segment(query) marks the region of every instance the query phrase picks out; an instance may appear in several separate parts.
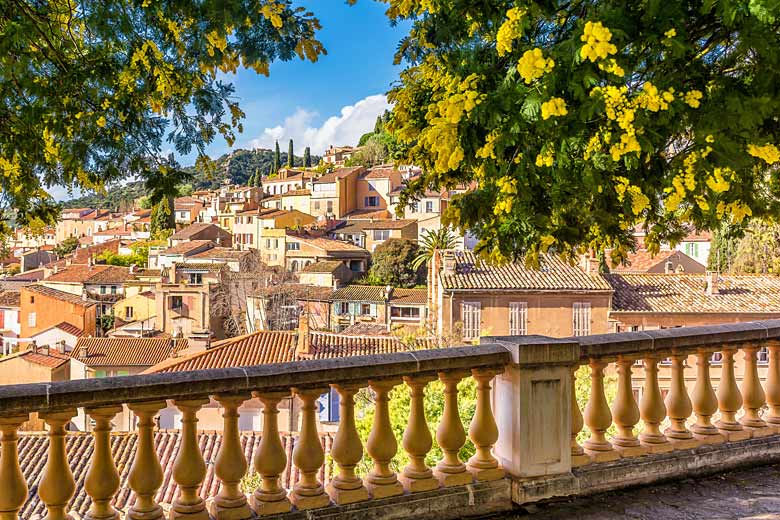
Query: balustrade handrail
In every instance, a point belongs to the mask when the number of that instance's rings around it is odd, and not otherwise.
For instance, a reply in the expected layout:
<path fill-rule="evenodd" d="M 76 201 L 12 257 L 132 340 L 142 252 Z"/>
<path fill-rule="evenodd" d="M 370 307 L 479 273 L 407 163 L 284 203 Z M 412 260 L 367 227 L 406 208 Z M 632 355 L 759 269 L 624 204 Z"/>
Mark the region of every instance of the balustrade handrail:
<path fill-rule="evenodd" d="M 688 327 L 683 327 L 634 332 L 627 332 L 574 337 L 568 339 L 579 342 L 581 349 L 581 359 L 597 358 L 653 352 L 669 352 L 675 349 L 686 351 L 692 351 L 699 347 L 714 348 L 727 345 L 736 345 L 752 342 L 770 340 L 780 340 L 780 319 L 759 321 Z"/>
<path fill-rule="evenodd" d="M 265 391 L 288 390 L 293 387 L 319 387 L 334 383 L 364 383 L 370 380 L 414 375 L 435 374 L 439 372 L 501 367 L 510 362 L 511 356 L 505 346 L 487 345 L 432 349 L 352 357 L 301 361 L 241 367 L 75 380 L 49 383 L 37 383 L 0 386 L 0 417 L 37 412 L 50 412 L 77 407 L 91 408 L 156 400 L 201 398 L 213 395 Z"/>

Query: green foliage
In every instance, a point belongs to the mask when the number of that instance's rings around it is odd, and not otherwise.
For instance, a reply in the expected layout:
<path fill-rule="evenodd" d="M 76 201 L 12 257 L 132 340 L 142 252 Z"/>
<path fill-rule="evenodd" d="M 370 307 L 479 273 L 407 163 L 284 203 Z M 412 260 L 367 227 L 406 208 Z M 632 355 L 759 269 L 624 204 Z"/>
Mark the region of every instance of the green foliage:
<path fill-rule="evenodd" d="M 153 205 L 149 197 L 147 196 L 142 196 L 139 200 L 138 204 L 141 209 L 151 209 Z"/>
<path fill-rule="evenodd" d="M 112 314 L 104 314 L 100 317 L 98 325 L 104 333 L 110 330 L 114 327 L 115 320 L 115 316 Z"/>
<path fill-rule="evenodd" d="M 0 189 L 3 193 L 1 211 L 14 213 L 18 225 L 25 225 L 30 218 L 39 217 L 52 224 L 58 208 L 45 189 L 54 185 L 100 191 L 134 175 L 143 179 L 169 163 L 161 154 L 164 144 L 183 156 L 196 151 L 200 163 L 206 165 L 205 149 L 219 134 L 232 146 L 244 115 L 235 99 L 233 86 L 224 81 L 224 76 L 242 66 L 267 76 L 271 62 L 299 57 L 313 61 L 326 51 L 314 37 L 321 25 L 308 10 L 287 2 L 257 2 L 249 0 L 205 0 L 197 2 L 160 2 L 117 0 L 87 2 L 83 0 L 35 2 L 3 2 L 0 14 Z M 6 216 L 1 231 L 7 231 Z"/>
<path fill-rule="evenodd" d="M 589 400 L 591 387 L 590 368 L 586 365 L 579 367 L 575 375 L 575 392 L 576 398 L 580 411 L 584 414 Z M 605 373 L 604 382 L 605 395 L 609 404 L 613 403 L 617 393 L 617 376 L 613 373 Z M 580 444 L 586 440 L 590 435 L 590 431 L 587 426 L 584 426 L 577 436 L 577 440 Z M 617 433 L 614 423 L 607 431 L 607 436 L 610 438 Z"/>
<path fill-rule="evenodd" d="M 645 244 L 654 252 L 662 242 L 679 243 L 688 222 L 700 230 L 715 229 L 725 222 L 744 227 L 750 218 L 780 214 L 780 126 L 776 125 L 780 106 L 777 85 L 780 80 L 780 3 L 749 0 L 679 0 L 665 1 L 614 0 L 558 2 L 491 0 L 481 2 L 404 0 L 387 0 L 391 20 L 411 22 L 412 28 L 399 47 L 396 61 L 408 63 L 388 97 L 394 109 L 388 127 L 403 146 L 401 162 L 419 165 L 424 173 L 401 195 L 401 205 L 426 190 L 464 185 L 474 188 L 452 200 L 443 220 L 480 238 L 477 251 L 490 261 L 503 262 L 522 256 L 534 264 L 540 254 L 550 250 L 572 258 L 586 248 L 612 251 L 611 262 L 620 262 L 635 245 L 632 228 L 646 230 Z"/>
<path fill-rule="evenodd" d="M 151 237 L 156 240 L 160 240 L 170 235 L 175 228 L 175 220 L 173 198 L 162 196 L 159 202 L 153 208 L 150 217 L 150 227 Z"/>
<path fill-rule="evenodd" d="M 443 226 L 436 230 L 426 230 L 419 245 L 419 252 L 411 264 L 414 269 L 420 269 L 423 265 L 427 265 L 433 256 L 435 251 L 445 250 L 454 248 L 456 244 L 456 238 L 449 228 Z"/>
<path fill-rule="evenodd" d="M 275 175 L 278 172 L 281 166 L 281 158 L 279 145 L 278 141 L 275 141 L 275 147 L 273 159 L 272 171 Z"/>
<path fill-rule="evenodd" d="M 241 479 L 239 486 L 240 490 L 245 494 L 250 495 L 261 486 L 262 479 L 261 475 L 252 469 L 250 469 Z"/>
<path fill-rule="evenodd" d="M 372 264 L 369 270 L 368 279 L 372 285 L 390 285 L 394 287 L 415 287 L 419 278 L 419 270 L 413 266 L 414 260 L 418 253 L 418 248 L 414 241 L 403 239 L 389 239 L 377 246 L 372 256 Z"/>
<path fill-rule="evenodd" d="M 289 142 L 288 146 L 287 163 L 286 163 L 288 168 L 292 168 L 294 165 L 294 146 L 293 139 L 290 139 Z"/>
<path fill-rule="evenodd" d="M 19 264 L 12 264 L 5 270 L 5 274 L 9 276 L 13 276 L 19 274 L 21 270 L 21 268 Z"/>
<path fill-rule="evenodd" d="M 121 255 L 108 250 L 103 251 L 97 258 L 106 264 L 111 265 L 128 267 L 134 265 L 143 268 L 148 265 L 149 243 L 141 242 L 137 242 L 130 245 L 132 253 L 128 255 Z"/>
<path fill-rule="evenodd" d="M 741 274 L 763 274 L 780 275 L 780 224 L 754 221 L 743 231 L 739 230 L 737 235 L 731 228 L 725 228 L 714 234 L 711 246 L 708 264 L 710 269 L 728 273 Z"/>
<path fill-rule="evenodd" d="M 54 247 L 54 253 L 60 258 L 61 258 L 69 254 L 75 250 L 79 247 L 79 241 L 77 237 L 68 237 L 63 240 L 58 244 Z"/>
<path fill-rule="evenodd" d="M 385 111 L 382 115 L 378 116 L 375 125 L 374 131 L 362 135 L 358 143 L 359 150 L 355 153 L 346 161 L 346 165 L 351 166 L 364 166 L 369 167 L 388 162 L 397 159 L 400 155 L 401 147 L 396 138 L 384 128 L 390 117 L 390 111 Z"/>
<path fill-rule="evenodd" d="M 310 148 L 307 146 L 304 151 L 303 164 L 304 167 L 311 167 L 312 162 L 311 157 Z"/>

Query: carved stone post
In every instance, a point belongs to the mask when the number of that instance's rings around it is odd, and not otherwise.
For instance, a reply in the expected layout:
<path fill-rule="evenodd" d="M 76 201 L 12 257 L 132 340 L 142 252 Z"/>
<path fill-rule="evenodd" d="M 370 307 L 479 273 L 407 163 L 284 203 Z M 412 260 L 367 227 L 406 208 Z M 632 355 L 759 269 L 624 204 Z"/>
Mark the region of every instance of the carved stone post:
<path fill-rule="evenodd" d="M 403 447 L 410 457 L 410 462 L 403 470 L 399 478 L 405 488 L 410 492 L 428 491 L 439 488 L 439 481 L 433 477 L 433 472 L 425 463 L 425 457 L 432 447 L 432 436 L 427 423 L 424 412 L 424 391 L 427 384 L 436 378 L 431 376 L 405 376 L 404 381 L 409 388 L 410 396 L 410 416 L 403 437 Z"/>
<path fill-rule="evenodd" d="M 348 504 L 368 500 L 369 494 L 362 481 L 355 473 L 355 468 L 362 458 L 363 452 L 361 441 L 355 425 L 354 396 L 360 389 L 362 385 L 346 385 L 336 384 L 331 386 L 338 391 L 340 397 L 339 404 L 340 413 L 338 429 L 331 450 L 331 455 L 338 466 L 339 472 L 328 485 L 327 490 L 332 500 L 337 504 Z"/>
<path fill-rule="evenodd" d="M 697 351 L 697 379 L 692 394 L 692 405 L 697 419 L 695 424 L 691 428 L 695 438 L 701 442 L 714 444 L 724 442 L 724 438 L 712 423 L 711 418 L 718 409 L 718 401 L 711 382 L 710 369 L 710 363 L 711 351 L 699 347 Z"/>
<path fill-rule="evenodd" d="M 120 484 L 120 478 L 113 459 L 110 441 L 111 421 L 118 413 L 122 412 L 122 406 L 113 406 L 89 409 L 85 411 L 96 422 L 93 431 L 94 449 L 90 465 L 85 479 L 84 486 L 92 501 L 89 511 L 85 516 L 85 520 L 119 520 L 120 516 L 118 512 L 111 504 Z"/>
<path fill-rule="evenodd" d="M 491 452 L 498 438 L 499 434 L 490 402 L 491 396 L 491 382 L 498 371 L 487 369 L 472 369 L 472 377 L 476 380 L 477 389 L 475 413 L 469 428 L 469 435 L 475 447 L 475 454 L 468 460 L 467 469 L 473 476 L 475 480 L 482 481 L 498 480 L 504 477 L 505 473 L 499 466 L 498 462 Z"/>
<path fill-rule="evenodd" d="M 459 458 L 459 452 L 467 440 L 459 414 L 457 388 L 459 381 L 463 378 L 463 374 L 454 372 L 439 372 L 439 378 L 444 384 L 445 388 L 444 392 L 445 402 L 440 424 L 437 430 L 436 439 L 443 452 L 443 460 L 438 463 L 434 470 L 434 475 L 444 487 L 460 485 L 471 483 L 473 478 Z"/>
<path fill-rule="evenodd" d="M 301 431 L 292 453 L 293 462 L 300 471 L 300 478 L 289 495 L 290 500 L 300 510 L 324 507 L 330 504 L 330 500 L 318 478 L 317 474 L 324 463 L 324 454 L 317 425 L 316 404 L 317 399 L 329 389 L 326 388 L 293 388 L 294 393 L 302 400 L 301 414 L 302 418 Z"/>
<path fill-rule="evenodd" d="M 73 417 L 77 415 L 76 409 L 66 411 L 41 414 L 41 418 L 49 425 L 49 443 L 47 460 L 38 489 L 38 494 L 46 506 L 48 513 L 44 520 L 72 520 L 71 516 L 65 511 L 75 491 L 75 481 L 67 459 L 65 440 L 66 431 L 65 427 Z"/>
<path fill-rule="evenodd" d="M 571 387 L 570 391 L 571 399 L 571 439 L 570 443 L 571 447 L 571 466 L 576 467 L 588 464 L 591 460 L 590 456 L 586 454 L 582 447 L 577 443 L 577 437 L 584 426 L 584 420 L 578 404 L 576 392 L 576 374 L 580 365 L 573 365 L 571 375 Z"/>
<path fill-rule="evenodd" d="M 174 462 L 173 471 L 173 477 L 179 488 L 180 493 L 177 499 L 173 502 L 169 520 L 209 520 L 208 514 L 204 500 L 199 495 L 200 487 L 206 474 L 206 467 L 199 446 L 197 434 L 197 412 L 205 405 L 209 403 L 209 399 L 199 399 L 195 400 L 177 400 L 173 402 L 182 413 L 181 439 L 179 451 Z"/>
<path fill-rule="evenodd" d="M 641 446 L 639 440 L 635 435 L 633 430 L 640 418 L 639 408 L 634 397 L 632 382 L 632 368 L 634 360 L 625 356 L 619 356 L 617 361 L 618 381 L 617 394 L 612 406 L 611 412 L 618 431 L 616 436 L 612 440 L 612 445 L 623 457 L 643 455 L 647 453 L 647 449 Z"/>
<path fill-rule="evenodd" d="M 769 408 L 769 412 L 766 421 L 780 433 L 780 341 L 774 340 L 769 340 L 766 344 L 768 349 L 769 359 L 769 364 L 767 373 L 766 390 L 766 398 Z"/>
<path fill-rule="evenodd" d="M 215 395 L 215 399 L 223 408 L 223 437 L 215 463 L 214 470 L 221 483 L 220 491 L 216 497 L 208 503 L 210 514 L 218 520 L 245 520 L 251 518 L 252 514 L 245 495 L 240 489 L 240 482 L 247 470 L 247 462 L 242 448 L 238 425 L 239 415 L 238 408 L 250 397 L 246 395 Z"/>
<path fill-rule="evenodd" d="M 767 423 L 760 417 L 759 412 L 766 403 L 765 394 L 758 376 L 757 360 L 756 356 L 759 346 L 755 344 L 750 344 L 742 348 L 744 355 L 744 374 L 742 384 L 742 392 L 744 414 L 739 421 L 747 430 L 751 432 L 753 437 L 760 437 L 770 435 L 774 433 L 773 429 L 767 427 Z"/>
<path fill-rule="evenodd" d="M 2 435 L 0 439 L 0 482 L 2 482 L 2 493 L 0 493 L 0 520 L 18 520 L 20 511 L 27 499 L 28 487 L 20 467 L 18 453 L 18 428 L 29 419 L 29 414 L 16 416 L 0 417 L 0 431 Z"/>
<path fill-rule="evenodd" d="M 658 382 L 658 356 L 650 354 L 643 359 L 645 371 L 645 378 L 642 397 L 640 401 L 640 416 L 644 423 L 644 428 L 639 437 L 641 444 L 653 453 L 672 451 L 673 447 L 668 440 L 660 430 L 660 425 L 666 417 L 666 410 Z"/>
<path fill-rule="evenodd" d="M 586 453 L 596 462 L 602 462 L 619 459 L 620 455 L 606 439 L 605 435 L 606 431 L 612 424 L 612 417 L 604 390 L 604 368 L 609 364 L 601 359 L 590 358 L 589 364 L 591 371 L 591 387 L 589 399 L 585 410 L 584 421 L 591 431 L 591 436 L 585 441 L 584 446 Z"/>
<path fill-rule="evenodd" d="M 693 438 L 692 432 L 687 428 L 686 423 L 693 411 L 692 404 L 687 391 L 684 372 L 687 355 L 679 352 L 674 352 L 671 356 L 672 363 L 671 372 L 671 385 L 665 400 L 665 405 L 671 425 L 664 432 L 667 438 L 676 449 L 688 449 L 698 446 L 699 442 Z"/>
<path fill-rule="evenodd" d="M 253 461 L 254 469 L 261 477 L 261 484 L 251 497 L 251 504 L 256 513 L 261 516 L 284 513 L 291 511 L 291 504 L 287 496 L 287 492 L 280 485 L 280 475 L 284 472 L 287 462 L 286 454 L 280 438 L 278 426 L 278 404 L 282 399 L 290 397 L 290 392 L 255 392 L 252 394 L 263 403 L 263 431 L 259 448 L 256 453 Z"/>
<path fill-rule="evenodd" d="M 401 382 L 397 380 L 370 380 L 369 385 L 375 396 L 375 411 L 372 428 L 366 446 L 367 451 L 374 462 L 374 466 L 364 480 L 365 485 L 373 498 L 381 498 L 403 494 L 403 488 L 396 475 L 390 467 L 390 463 L 397 451 L 397 443 L 391 426 L 389 414 L 389 391 Z"/>
<path fill-rule="evenodd" d="M 137 440 L 137 446 L 134 460 L 129 473 L 128 483 L 137 496 L 134 503 L 127 513 L 127 520 L 162 520 L 164 516 L 162 508 L 155 500 L 155 496 L 162 483 L 163 477 L 162 469 L 157 456 L 154 443 L 154 416 L 168 404 L 164 401 L 154 402 L 136 403 L 128 405 L 131 411 L 139 418 Z"/>
<path fill-rule="evenodd" d="M 731 347 L 724 347 L 722 351 L 722 366 L 720 382 L 717 393 L 719 409 L 721 415 L 716 424 L 721 434 L 729 441 L 743 440 L 750 437 L 750 432 L 744 430 L 743 425 L 736 420 L 736 416 L 742 405 L 742 396 L 736 381 L 734 356 L 737 348 Z"/>

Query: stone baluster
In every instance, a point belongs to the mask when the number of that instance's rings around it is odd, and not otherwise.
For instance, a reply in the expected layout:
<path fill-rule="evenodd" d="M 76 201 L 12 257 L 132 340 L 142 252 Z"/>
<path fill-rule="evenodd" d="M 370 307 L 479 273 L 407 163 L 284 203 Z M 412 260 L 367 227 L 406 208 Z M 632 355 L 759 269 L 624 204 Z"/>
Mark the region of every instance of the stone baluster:
<path fill-rule="evenodd" d="M 769 409 L 766 420 L 776 431 L 780 433 L 780 341 L 774 340 L 770 340 L 766 342 L 768 350 L 769 362 L 766 384 L 766 398 Z"/>
<path fill-rule="evenodd" d="M 696 422 L 691 429 L 696 439 L 705 443 L 719 443 L 725 440 L 711 421 L 713 415 L 718 409 L 718 401 L 711 382 L 710 367 L 711 351 L 700 347 L 697 351 L 697 379 L 692 394 L 692 406 L 696 416 Z"/>
<path fill-rule="evenodd" d="M 85 516 L 85 520 L 119 520 L 120 516 L 118 512 L 111 504 L 120 484 L 120 478 L 113 459 L 110 439 L 111 421 L 116 415 L 122 412 L 122 406 L 112 406 L 87 409 L 86 413 L 96 422 L 93 430 L 94 448 L 89 468 L 84 483 L 84 488 L 92 500 L 90 508 Z"/>
<path fill-rule="evenodd" d="M 246 395 L 224 394 L 215 396 L 215 400 L 222 406 L 223 428 L 222 442 L 214 466 L 214 471 L 221 483 L 218 495 L 208 504 L 211 515 L 218 520 L 245 520 L 251 518 L 252 514 L 245 495 L 240 489 L 240 482 L 247 470 L 247 462 L 241 444 L 241 440 L 238 425 L 239 415 L 238 408 L 250 397 Z"/>
<path fill-rule="evenodd" d="M 410 462 L 403 470 L 399 478 L 405 488 L 410 492 L 428 491 L 439 488 L 439 482 L 433 475 L 432 471 L 425 463 L 425 457 L 432 447 L 432 436 L 424 412 L 424 391 L 427 384 L 436 378 L 432 376 L 405 376 L 404 381 L 409 388 L 410 396 L 410 416 L 403 437 L 403 447 L 410 457 Z"/>
<path fill-rule="evenodd" d="M 589 362 L 591 373 L 591 387 L 589 399 L 585 410 L 584 421 L 591 431 L 591 436 L 585 441 L 584 446 L 586 452 L 595 462 L 601 462 L 618 459 L 620 455 L 606 439 L 606 430 L 612 425 L 612 417 L 604 389 L 604 369 L 608 364 L 605 360 L 591 358 Z"/>
<path fill-rule="evenodd" d="M 750 344 L 743 347 L 744 361 L 744 372 L 741 391 L 743 399 L 743 406 L 744 414 L 739 421 L 754 437 L 760 437 L 770 435 L 774 433 L 773 429 L 767 427 L 767 423 L 760 417 L 759 413 L 766 403 L 766 397 L 759 378 L 757 363 L 757 353 L 760 347 L 758 344 Z"/>
<path fill-rule="evenodd" d="M 302 418 L 300 434 L 295 445 L 292 456 L 293 462 L 300 472 L 300 477 L 290 494 L 290 500 L 299 510 L 303 510 L 324 507 L 330 504 L 330 500 L 318 478 L 318 473 L 324 462 L 324 453 L 317 425 L 317 410 L 316 401 L 323 394 L 327 392 L 328 388 L 293 388 L 294 393 L 302 400 L 301 414 Z"/>
<path fill-rule="evenodd" d="M 206 466 L 199 447 L 197 431 L 197 412 L 205 405 L 209 403 L 209 399 L 195 399 L 193 400 L 177 400 L 173 402 L 182 413 L 181 440 L 179 450 L 173 465 L 173 477 L 179 488 L 179 497 L 173 502 L 170 514 L 170 520 L 209 520 L 205 502 L 199 495 L 200 487 L 206 474 Z"/>
<path fill-rule="evenodd" d="M 361 480 L 355 473 L 355 468 L 362 458 L 363 450 L 360 438 L 355 423 L 354 396 L 360 389 L 362 385 L 335 384 L 331 385 L 339 394 L 339 426 L 331 450 L 331 455 L 339 468 L 339 472 L 328 485 L 327 490 L 332 500 L 337 504 L 348 504 L 363 501 L 369 498 L 368 491 Z"/>
<path fill-rule="evenodd" d="M 648 448 L 650 452 L 654 453 L 671 451 L 673 447 L 665 436 L 660 430 L 660 426 L 666 416 L 666 410 L 658 381 L 658 356 L 651 354 L 643 359 L 645 378 L 642 395 L 640 402 L 640 416 L 644 424 L 644 428 L 639 437 L 642 446 Z"/>
<path fill-rule="evenodd" d="M 459 415 L 458 402 L 458 391 L 457 386 L 464 374 L 456 372 L 439 372 L 439 379 L 445 384 L 444 395 L 445 401 L 441 420 L 436 433 L 436 439 L 443 452 L 443 458 L 434 469 L 434 475 L 444 487 L 456 486 L 471 483 L 473 478 L 459 458 L 459 452 L 466 441 L 466 435 Z"/>
<path fill-rule="evenodd" d="M 72 520 L 71 516 L 65 511 L 75 491 L 75 481 L 67 458 L 65 440 L 66 431 L 65 427 L 77 414 L 76 410 L 63 411 L 41 414 L 41 418 L 46 422 L 49 427 L 48 437 L 49 441 L 47 460 L 38 488 L 38 494 L 42 502 L 46 505 L 47 513 L 46 520 Z"/>
<path fill-rule="evenodd" d="M 28 487 L 20 467 L 18 452 L 18 430 L 24 422 L 29 419 L 29 415 L 12 416 L 0 417 L 0 465 L 0 480 L 2 484 L 0 496 L 0 520 L 18 520 L 20 511 L 28 498 Z"/>
<path fill-rule="evenodd" d="M 161 520 L 165 518 L 161 506 L 155 501 L 155 496 L 163 481 L 163 472 L 156 453 L 154 442 L 154 416 L 168 404 L 164 401 L 154 402 L 136 403 L 128 405 L 130 409 L 139 419 L 138 423 L 137 446 L 134 460 L 130 470 L 128 480 L 129 486 L 137 495 L 134 503 L 127 513 L 127 520 Z"/>
<path fill-rule="evenodd" d="M 577 441 L 577 437 L 584 426 L 584 420 L 578 404 L 576 392 L 576 375 L 579 365 L 572 366 L 571 387 L 571 454 L 571 463 L 572 467 L 576 467 L 584 465 L 592 461 Z"/>
<path fill-rule="evenodd" d="M 365 448 L 374 462 L 373 468 L 365 478 L 364 483 L 373 498 L 381 498 L 403 494 L 403 488 L 396 475 L 390 467 L 390 463 L 397 451 L 397 443 L 392 428 L 389 415 L 389 391 L 401 382 L 397 380 L 370 380 L 369 385 L 375 396 L 375 412 L 371 431 Z"/>
<path fill-rule="evenodd" d="M 693 434 L 687 427 L 686 423 L 693 411 L 692 404 L 686 388 L 684 371 L 687 354 L 674 351 L 671 356 L 671 379 L 670 388 L 665 400 L 666 411 L 670 421 L 670 425 L 664 432 L 667 438 L 676 449 L 688 449 L 698 446 L 699 442 L 693 438 Z"/>
<path fill-rule="evenodd" d="M 618 380 L 617 393 L 611 411 L 617 430 L 617 434 L 612 440 L 612 445 L 623 456 L 638 456 L 647 453 L 647 449 L 641 446 L 639 439 L 634 435 L 634 429 L 640 418 L 640 412 L 633 393 L 632 378 L 632 368 L 634 360 L 625 356 L 619 356 L 617 362 Z"/>
<path fill-rule="evenodd" d="M 742 424 L 737 421 L 736 416 L 742 406 L 742 396 L 736 381 L 735 372 L 735 361 L 734 356 L 737 350 L 733 347 L 723 347 L 722 354 L 721 377 L 717 392 L 718 403 L 720 412 L 720 418 L 716 424 L 721 434 L 729 441 L 743 440 L 750 437 L 750 433 L 744 430 Z"/>
<path fill-rule="evenodd" d="M 251 498 L 252 507 L 258 515 L 269 515 L 285 513 L 291 511 L 291 505 L 286 492 L 280 485 L 280 476 L 286 468 L 287 462 L 286 453 L 281 442 L 278 425 L 278 405 L 281 400 L 290 397 L 290 392 L 256 392 L 252 394 L 263 403 L 263 430 L 259 448 L 256 453 L 253 461 L 254 469 L 261 477 L 261 483 Z"/>
<path fill-rule="evenodd" d="M 499 434 L 491 405 L 491 383 L 497 372 L 490 369 L 472 369 L 472 376 L 476 382 L 476 409 L 469 430 L 469 435 L 475 447 L 475 453 L 468 461 L 467 470 L 471 473 L 475 480 L 482 481 L 498 480 L 504 477 L 504 471 L 500 468 L 497 460 L 492 454 L 492 450 L 498 439 Z"/>

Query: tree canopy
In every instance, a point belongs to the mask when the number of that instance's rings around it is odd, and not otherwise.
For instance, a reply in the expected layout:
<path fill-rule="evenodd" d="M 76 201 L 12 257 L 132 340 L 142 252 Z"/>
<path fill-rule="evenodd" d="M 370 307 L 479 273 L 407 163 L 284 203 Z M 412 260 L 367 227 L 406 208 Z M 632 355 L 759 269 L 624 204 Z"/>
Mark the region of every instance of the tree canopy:
<path fill-rule="evenodd" d="M 419 251 L 416 243 L 410 240 L 390 238 L 376 247 L 372 255 L 372 263 L 367 276 L 366 283 L 373 285 L 390 285 L 396 287 L 413 287 L 418 283 L 419 275 L 419 268 L 412 265 Z"/>
<path fill-rule="evenodd" d="M 587 248 L 612 251 L 612 262 L 620 262 L 634 245 L 633 228 L 646 230 L 645 245 L 656 251 L 662 241 L 678 242 L 689 223 L 699 229 L 716 229 L 725 223 L 741 229 L 754 217 L 776 217 L 780 209 L 778 127 L 780 72 L 779 4 L 760 0 L 617 0 L 550 2 L 487 0 L 482 2 L 405 0 L 387 0 L 391 20 L 412 20 L 412 28 L 399 47 L 396 60 L 408 63 L 388 97 L 395 106 L 388 127 L 403 146 L 401 162 L 420 165 L 424 172 L 403 195 L 400 206 L 427 189 L 462 186 L 473 188 L 453 199 L 443 220 L 473 233 L 480 239 L 477 250 L 492 261 L 524 257 L 532 262 L 548 249 L 571 257 Z"/>
<path fill-rule="evenodd" d="M 285 0 L 205 0 L 197 2 L 164 2 L 157 0 L 53 1 L 0 0 L 0 208 L 22 225 L 35 216 L 51 222 L 56 213 L 56 206 L 46 189 L 58 185 L 92 190 L 135 175 L 145 179 L 150 172 L 167 172 L 168 160 L 160 155 L 164 145 L 183 155 L 196 151 L 202 164 L 206 162 L 205 149 L 219 133 L 232 145 L 244 115 L 233 96 L 234 88 L 217 76 L 245 66 L 267 76 L 271 62 L 298 57 L 315 61 L 325 50 L 315 36 L 319 23 L 312 13 Z"/>

